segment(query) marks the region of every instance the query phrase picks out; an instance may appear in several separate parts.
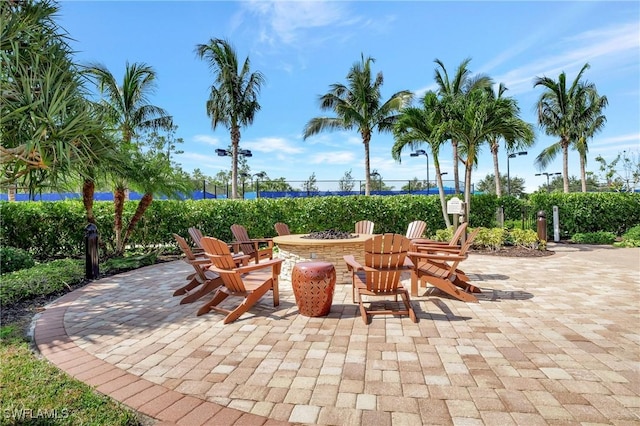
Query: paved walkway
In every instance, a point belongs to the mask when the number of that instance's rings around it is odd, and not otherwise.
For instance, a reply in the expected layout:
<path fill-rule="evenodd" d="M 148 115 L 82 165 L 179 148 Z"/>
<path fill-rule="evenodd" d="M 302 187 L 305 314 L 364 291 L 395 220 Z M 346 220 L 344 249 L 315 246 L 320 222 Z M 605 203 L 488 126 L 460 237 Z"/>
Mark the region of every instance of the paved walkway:
<path fill-rule="evenodd" d="M 215 312 L 197 318 L 194 313 L 202 303 L 183 305 L 170 294 L 183 283 L 190 267 L 181 261 L 162 264 L 99 280 L 56 301 L 36 320 L 35 339 L 40 352 L 59 368 L 129 406 L 166 424 L 269 425 L 292 423 L 330 425 L 415 425 L 419 424 L 492 425 L 596 424 L 639 425 L 640 417 L 640 250 L 558 245 L 554 256 L 539 258 L 502 258 L 472 254 L 463 267 L 483 290 L 479 304 L 466 304 L 435 293 L 412 298 L 420 321 L 416 325 L 407 318 L 377 317 L 366 327 L 351 302 L 350 286 L 337 286 L 330 316 L 321 319 L 299 316 L 289 282 L 281 280 L 281 305 L 275 309 L 269 296 L 234 323 L 224 326 Z"/>

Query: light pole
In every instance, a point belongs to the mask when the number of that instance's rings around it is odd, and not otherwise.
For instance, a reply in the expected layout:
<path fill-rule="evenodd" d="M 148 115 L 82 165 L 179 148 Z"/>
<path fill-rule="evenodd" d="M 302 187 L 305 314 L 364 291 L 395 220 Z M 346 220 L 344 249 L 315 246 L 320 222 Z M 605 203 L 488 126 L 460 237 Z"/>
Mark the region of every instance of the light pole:
<path fill-rule="evenodd" d="M 538 173 L 534 175 L 537 176 L 542 176 L 542 175 L 546 176 L 547 182 L 547 192 L 550 192 L 550 188 L 549 177 L 551 176 L 560 175 L 563 173 L 559 172 L 550 173 L 546 172 L 541 172 L 543 173 Z"/>
<path fill-rule="evenodd" d="M 233 175 L 234 171 L 237 173 L 237 162 L 235 162 L 236 158 L 232 158 L 232 182 L 234 190 L 235 188 L 235 193 L 231 194 L 233 198 L 237 198 L 237 175 L 235 176 Z M 225 149 L 216 149 L 215 151 L 218 156 L 232 156 L 232 151 Z M 245 149 L 238 149 L 238 156 L 248 157 L 252 157 L 252 151 Z"/>
<path fill-rule="evenodd" d="M 430 192 L 429 175 L 429 158 L 427 153 L 425 150 L 419 149 L 421 150 L 415 150 L 417 151 L 411 153 L 410 156 L 415 157 L 417 157 L 421 155 L 425 155 L 426 156 L 427 164 L 427 194 L 428 196 Z"/>
<path fill-rule="evenodd" d="M 521 151 L 521 152 L 512 153 L 508 154 L 507 161 L 507 190 L 509 196 L 510 194 L 510 172 L 509 161 L 511 158 L 515 158 L 517 156 L 526 155 L 529 153 L 525 151 Z"/>

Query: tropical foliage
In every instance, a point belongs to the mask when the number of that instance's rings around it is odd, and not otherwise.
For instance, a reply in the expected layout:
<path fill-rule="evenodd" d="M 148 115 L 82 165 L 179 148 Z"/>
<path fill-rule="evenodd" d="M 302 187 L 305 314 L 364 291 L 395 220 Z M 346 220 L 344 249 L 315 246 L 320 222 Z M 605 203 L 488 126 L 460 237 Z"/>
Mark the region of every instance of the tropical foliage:
<path fill-rule="evenodd" d="M 581 80 L 584 73 L 589 67 L 588 62 L 581 69 L 571 84 L 567 86 L 567 77 L 565 72 L 560 73 L 557 81 L 547 77 L 539 77 L 535 79 L 534 87 L 541 86 L 544 90 L 537 103 L 538 123 L 544 128 L 547 135 L 559 137 L 559 140 L 544 149 L 536 159 L 536 164 L 542 171 L 561 151 L 563 158 L 563 172 L 564 193 L 569 192 L 568 154 L 571 144 L 577 149 L 581 159 L 581 170 L 583 182 L 586 182 L 583 164 L 588 150 L 586 141 L 604 126 L 605 118 L 601 112 L 607 104 L 606 97 L 598 95 L 595 84 Z M 586 191 L 586 183 L 583 183 L 583 191 Z"/>
<path fill-rule="evenodd" d="M 238 159 L 240 152 L 239 146 L 241 137 L 240 129 L 252 123 L 256 113 L 261 109 L 257 99 L 265 79 L 263 74 L 259 71 L 251 72 L 249 56 L 240 66 L 236 52 L 227 40 L 213 38 L 206 44 L 197 44 L 196 53 L 201 59 L 206 60 L 215 77 L 210 90 L 209 98 L 206 104 L 206 111 L 214 131 L 220 123 L 230 131 L 231 143 L 232 171 L 232 198 L 238 198 Z"/>
<path fill-rule="evenodd" d="M 407 90 L 394 93 L 387 101 L 383 102 L 380 90 L 384 80 L 381 71 L 374 78 L 372 74 L 371 65 L 375 60 L 362 54 L 360 62 L 354 63 L 347 75 L 347 84 L 337 83 L 331 85 L 329 92 L 320 97 L 320 109 L 335 112 L 335 117 L 317 117 L 310 120 L 306 125 L 303 132 L 304 139 L 326 130 L 348 130 L 357 129 L 361 136 L 365 152 L 365 195 L 370 195 L 371 185 L 370 152 L 370 143 L 372 134 L 376 128 L 380 132 L 390 131 L 399 111 L 411 101 L 412 93 Z"/>
<path fill-rule="evenodd" d="M 72 54 L 65 31 L 54 20 L 59 8 L 54 2 L 48 0 L 38 1 L 0 1 L 0 91 L 2 95 L 0 106 L 0 165 L 2 173 L 0 185 L 16 185 L 28 189 L 31 194 L 44 187 L 55 188 L 72 173 L 84 170 L 76 166 L 83 164 L 90 164 L 98 159 L 104 149 L 108 149 L 109 141 L 105 136 L 102 125 L 86 96 L 88 92 L 72 58 Z"/>

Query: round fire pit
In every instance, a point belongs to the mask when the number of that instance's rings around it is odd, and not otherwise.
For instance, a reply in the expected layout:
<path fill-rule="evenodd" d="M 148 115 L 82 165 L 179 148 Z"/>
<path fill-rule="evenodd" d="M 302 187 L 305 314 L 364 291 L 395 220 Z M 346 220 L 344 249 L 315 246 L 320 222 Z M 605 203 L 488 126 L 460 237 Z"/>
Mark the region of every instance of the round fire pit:
<path fill-rule="evenodd" d="M 274 244 L 278 246 L 279 257 L 284 259 L 281 275 L 284 279 L 290 279 L 293 268 L 297 262 L 312 261 L 323 261 L 332 263 L 336 270 L 337 284 L 351 284 L 351 275 L 347 268 L 343 258 L 344 255 L 353 255 L 360 263 L 364 263 L 364 242 L 374 236 L 369 234 L 354 234 L 352 238 L 336 239 L 326 239 L 310 238 L 310 234 L 291 234 L 293 235 L 277 236 L 273 238 Z"/>

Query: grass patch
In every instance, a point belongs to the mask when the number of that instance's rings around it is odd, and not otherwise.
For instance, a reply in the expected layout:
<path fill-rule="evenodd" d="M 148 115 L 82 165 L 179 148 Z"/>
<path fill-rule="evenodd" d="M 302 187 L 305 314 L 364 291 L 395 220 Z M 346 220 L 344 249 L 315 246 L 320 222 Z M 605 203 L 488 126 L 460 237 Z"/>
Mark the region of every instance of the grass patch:
<path fill-rule="evenodd" d="M 16 336 L 16 330 L 8 326 L 1 329 L 0 333 L 3 337 L 0 343 L 0 400 L 0 425 L 26 424 L 31 425 L 139 425 L 138 418 L 134 412 L 105 396 L 97 394 L 87 385 L 71 378 L 66 374 L 46 361 L 36 358 L 29 348 L 28 343 Z"/>

